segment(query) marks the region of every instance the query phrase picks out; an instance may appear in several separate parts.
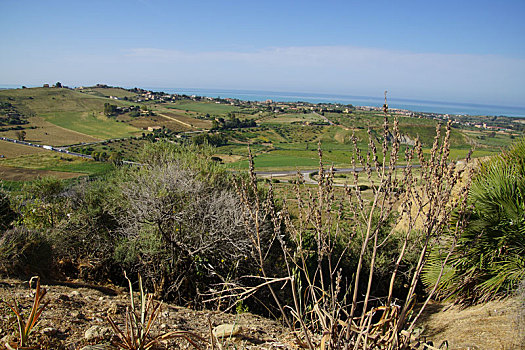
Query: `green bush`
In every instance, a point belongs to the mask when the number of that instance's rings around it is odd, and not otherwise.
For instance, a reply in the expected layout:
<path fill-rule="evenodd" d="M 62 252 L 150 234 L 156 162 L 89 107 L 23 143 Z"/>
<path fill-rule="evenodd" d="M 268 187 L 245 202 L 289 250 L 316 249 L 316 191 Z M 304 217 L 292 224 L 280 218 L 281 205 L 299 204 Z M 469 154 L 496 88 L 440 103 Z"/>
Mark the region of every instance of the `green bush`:
<path fill-rule="evenodd" d="M 27 277 L 35 275 L 48 276 L 52 265 L 52 250 L 50 245 L 45 236 L 38 232 L 29 230 L 24 227 L 15 227 L 15 228 L 5 231 L 0 238 L 0 274 L 6 276 Z"/>
<path fill-rule="evenodd" d="M 8 193 L 1 188 L 0 189 L 0 232 L 2 232 L 11 226 L 12 222 L 16 219 L 17 215 L 15 211 L 12 208 L 10 199 Z"/>

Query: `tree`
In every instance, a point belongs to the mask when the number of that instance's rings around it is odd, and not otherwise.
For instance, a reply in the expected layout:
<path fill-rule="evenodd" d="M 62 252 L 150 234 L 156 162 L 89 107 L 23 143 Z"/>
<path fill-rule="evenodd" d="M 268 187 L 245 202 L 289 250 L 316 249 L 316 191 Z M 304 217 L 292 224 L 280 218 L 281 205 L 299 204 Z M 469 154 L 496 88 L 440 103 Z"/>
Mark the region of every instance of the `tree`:
<path fill-rule="evenodd" d="M 60 82 L 56 82 L 55 87 L 58 88 L 62 88 L 62 84 Z"/>
<path fill-rule="evenodd" d="M 112 151 L 108 159 L 108 161 L 109 161 L 115 165 L 121 165 L 122 163 L 122 156 L 121 152 L 116 151 Z"/>
<path fill-rule="evenodd" d="M 117 110 L 117 106 L 109 103 L 105 103 L 104 106 L 104 115 L 109 116 L 111 116 L 115 114 Z"/>
<path fill-rule="evenodd" d="M 16 136 L 19 141 L 24 141 L 26 137 L 26 132 L 23 130 L 16 132 Z"/>

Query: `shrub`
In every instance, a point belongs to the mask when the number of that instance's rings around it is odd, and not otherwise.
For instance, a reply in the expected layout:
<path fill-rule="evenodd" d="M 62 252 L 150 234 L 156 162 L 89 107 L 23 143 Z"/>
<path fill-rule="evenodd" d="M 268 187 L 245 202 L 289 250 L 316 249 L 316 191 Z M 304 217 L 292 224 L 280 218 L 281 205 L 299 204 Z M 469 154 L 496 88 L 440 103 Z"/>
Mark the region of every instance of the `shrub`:
<path fill-rule="evenodd" d="M 12 222 L 16 219 L 17 215 L 15 211 L 12 208 L 10 199 L 8 194 L 0 187 L 0 232 L 4 231 L 11 226 Z"/>
<path fill-rule="evenodd" d="M 129 169 L 129 178 L 120 184 L 122 210 L 118 217 L 120 228 L 117 232 L 118 245 L 116 251 L 116 259 L 129 268 L 139 272 L 152 285 L 157 296 L 193 301 L 200 291 L 204 291 L 214 283 L 220 282 L 240 267 L 240 261 L 250 254 L 250 246 L 244 232 L 244 219 L 240 209 L 240 200 L 230 181 L 230 174 L 217 167 L 216 162 L 200 158 L 204 155 L 187 153 L 161 144 L 155 151 L 163 153 L 151 154 L 150 163 L 138 169 Z M 243 268 L 248 268 L 249 264 L 243 264 Z"/>
<path fill-rule="evenodd" d="M 0 238 L 0 274 L 9 276 L 26 277 L 34 275 L 49 275 L 52 264 L 52 252 L 50 244 L 42 234 L 36 231 L 31 231 L 24 227 L 15 227 L 15 228 L 5 231 Z"/>

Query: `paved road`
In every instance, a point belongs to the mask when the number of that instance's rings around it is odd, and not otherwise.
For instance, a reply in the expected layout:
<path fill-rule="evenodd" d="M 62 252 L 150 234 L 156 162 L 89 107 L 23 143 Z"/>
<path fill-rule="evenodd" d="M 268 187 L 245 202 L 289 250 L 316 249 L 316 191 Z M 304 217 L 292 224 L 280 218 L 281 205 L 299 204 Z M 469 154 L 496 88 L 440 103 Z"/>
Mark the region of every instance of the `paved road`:
<path fill-rule="evenodd" d="M 281 171 L 257 171 L 256 174 L 257 176 L 272 177 L 278 178 L 278 177 L 294 175 L 300 173 L 304 178 L 306 183 L 313 184 L 317 184 L 317 181 L 311 179 L 311 174 L 318 172 L 318 169 L 309 169 L 305 170 L 301 170 Z M 362 167 L 358 167 L 354 168 L 333 168 L 334 173 L 346 173 L 361 172 L 365 169 Z M 407 167 L 406 165 L 396 165 L 395 168 L 398 169 L 403 169 Z M 412 168 L 419 168 L 422 167 L 418 164 L 411 164 Z M 345 186 L 342 184 L 335 184 L 335 186 Z M 372 169 L 374 171 L 377 169 L 373 166 Z M 326 168 L 326 172 L 330 171 Z"/>

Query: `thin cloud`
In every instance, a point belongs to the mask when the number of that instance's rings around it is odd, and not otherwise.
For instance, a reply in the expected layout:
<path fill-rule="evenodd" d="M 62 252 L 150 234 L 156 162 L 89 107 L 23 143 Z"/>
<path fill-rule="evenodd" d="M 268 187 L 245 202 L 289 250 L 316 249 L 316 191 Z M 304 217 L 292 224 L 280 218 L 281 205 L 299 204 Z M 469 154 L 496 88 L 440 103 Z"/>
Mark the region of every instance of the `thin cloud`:
<path fill-rule="evenodd" d="M 483 55 L 418 53 L 346 46 L 313 46 L 311 47 L 279 47 L 247 52 L 221 51 L 191 52 L 153 48 L 138 48 L 129 50 L 123 57 L 131 62 L 169 65 L 174 76 L 187 77 L 183 70 L 189 67 L 194 68 L 190 73 L 202 81 L 206 81 L 203 72 L 210 72 L 211 66 L 215 78 L 219 78 L 229 87 L 234 88 L 237 83 L 239 88 L 248 87 L 257 89 L 258 83 L 263 84 L 259 88 L 272 88 L 271 82 L 291 88 L 303 87 L 313 91 L 342 91 L 356 93 L 369 93 L 383 87 L 398 90 L 400 96 L 411 96 L 421 98 L 431 98 L 435 93 L 441 98 L 451 98 L 468 95 L 483 99 L 498 96 L 501 91 L 507 91 L 510 98 L 516 101 L 525 95 L 522 79 L 525 75 L 525 60 L 492 55 Z M 207 83 L 214 86 L 212 76 Z"/>

